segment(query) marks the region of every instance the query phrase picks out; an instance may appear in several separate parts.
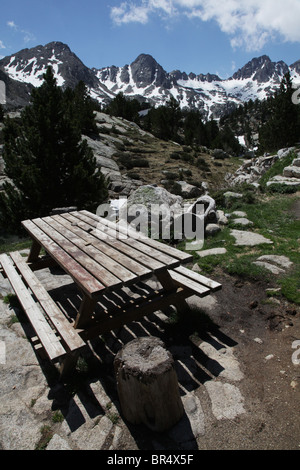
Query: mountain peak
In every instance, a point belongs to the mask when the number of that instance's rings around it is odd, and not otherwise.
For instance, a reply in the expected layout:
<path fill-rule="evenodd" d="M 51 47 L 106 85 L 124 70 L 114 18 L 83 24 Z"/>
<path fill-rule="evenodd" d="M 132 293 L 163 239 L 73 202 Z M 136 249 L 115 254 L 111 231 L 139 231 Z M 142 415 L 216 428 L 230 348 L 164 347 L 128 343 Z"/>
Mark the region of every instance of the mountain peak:
<path fill-rule="evenodd" d="M 288 72 L 288 66 L 282 61 L 276 62 L 272 62 L 268 55 L 262 55 L 262 56 L 254 58 L 250 61 L 243 67 L 236 72 L 231 78 L 240 80 L 245 79 L 251 79 L 256 81 L 259 83 L 266 83 L 271 79 L 276 76 L 278 81 L 281 76 Z"/>
<path fill-rule="evenodd" d="M 139 88 L 151 85 L 152 84 L 156 86 L 161 86 L 164 84 L 166 85 L 167 74 L 164 70 L 152 56 L 148 54 L 141 54 L 130 64 L 133 79 L 136 84 Z"/>

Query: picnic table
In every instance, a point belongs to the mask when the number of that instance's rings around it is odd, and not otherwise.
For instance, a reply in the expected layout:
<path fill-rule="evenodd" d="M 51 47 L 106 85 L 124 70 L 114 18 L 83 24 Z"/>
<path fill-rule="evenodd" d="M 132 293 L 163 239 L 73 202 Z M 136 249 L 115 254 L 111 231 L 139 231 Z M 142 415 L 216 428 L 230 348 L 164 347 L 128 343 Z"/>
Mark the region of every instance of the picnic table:
<path fill-rule="evenodd" d="M 185 299 L 194 294 L 205 296 L 220 289 L 220 284 L 188 269 L 185 265 L 193 260 L 193 256 L 166 244 L 138 234 L 137 232 L 98 216 L 85 210 L 64 213 L 23 221 L 22 224 L 32 239 L 32 245 L 27 260 L 16 252 L 0 256 L 0 263 L 19 299 L 49 358 L 62 364 L 61 373 L 65 372 L 76 363 L 78 356 L 88 340 L 172 305 L 180 309 L 186 308 Z M 68 320 L 34 273 L 37 270 L 58 264 L 73 280 L 81 295 L 81 303 L 73 324 Z M 152 290 L 147 288 L 145 282 L 154 275 L 162 288 Z M 140 291 L 136 299 L 124 296 L 124 289 L 133 287 Z M 43 247 L 46 255 L 40 254 Z M 97 308 L 100 314 L 95 315 Z"/>

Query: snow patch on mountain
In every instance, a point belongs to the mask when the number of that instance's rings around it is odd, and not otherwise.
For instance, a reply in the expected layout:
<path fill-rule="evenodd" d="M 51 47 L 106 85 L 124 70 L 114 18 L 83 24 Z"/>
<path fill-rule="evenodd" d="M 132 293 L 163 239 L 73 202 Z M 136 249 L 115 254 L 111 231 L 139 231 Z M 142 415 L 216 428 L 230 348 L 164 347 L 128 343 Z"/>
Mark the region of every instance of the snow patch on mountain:
<path fill-rule="evenodd" d="M 284 74 L 289 70 L 295 84 L 300 86 L 300 60 L 288 67 L 283 61 L 274 62 L 266 55 L 253 59 L 227 79 L 222 79 L 216 75 L 210 74 L 189 74 L 176 70 L 169 73 L 149 54 L 140 54 L 131 64 L 121 67 L 111 66 L 100 69 L 86 67 L 67 45 L 59 42 L 53 42 L 44 46 L 40 46 L 30 49 L 25 49 L 11 56 L 0 59 L 0 68 L 10 79 L 37 87 L 42 84 L 47 67 L 51 65 L 56 79 L 59 86 L 68 87 L 74 87 L 80 80 L 84 81 L 91 96 L 98 101 L 101 105 L 105 105 L 120 92 L 130 98 L 136 98 L 142 101 L 147 101 L 154 106 L 165 105 L 172 96 L 179 102 L 181 109 L 197 109 L 202 113 L 203 117 L 208 119 L 212 117 L 216 119 L 240 105 L 250 100 L 262 100 L 272 95 L 279 87 Z"/>
<path fill-rule="evenodd" d="M 15 56 L 12 56 L 9 63 L 4 67 L 4 71 L 13 79 L 22 82 L 31 84 L 35 87 L 39 87 L 43 82 L 43 74 L 46 73 L 47 68 L 49 65 L 52 67 L 54 75 L 57 81 L 58 86 L 63 86 L 65 82 L 64 78 L 60 75 L 59 70 L 59 65 L 64 63 L 53 55 L 47 61 L 47 63 L 42 66 L 37 57 L 29 59 L 22 69 L 22 64 L 17 60 Z"/>

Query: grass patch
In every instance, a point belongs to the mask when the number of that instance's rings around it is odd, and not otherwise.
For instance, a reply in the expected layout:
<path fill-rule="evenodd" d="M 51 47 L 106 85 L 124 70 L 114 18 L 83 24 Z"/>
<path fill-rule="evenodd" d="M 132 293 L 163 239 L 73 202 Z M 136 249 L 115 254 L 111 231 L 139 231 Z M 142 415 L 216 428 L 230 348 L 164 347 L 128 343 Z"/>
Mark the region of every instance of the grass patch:
<path fill-rule="evenodd" d="M 278 280 L 278 283 L 281 287 L 281 291 L 283 296 L 288 300 L 300 306 L 300 265 L 298 259 L 298 264 L 291 272 L 291 273 Z"/>
<path fill-rule="evenodd" d="M 41 437 L 35 449 L 36 450 L 45 450 L 47 446 L 52 438 L 54 434 L 50 426 L 46 425 L 43 425 L 40 431 L 41 433 Z"/>
<path fill-rule="evenodd" d="M 11 237 L 9 238 L 0 238 L 0 253 L 7 253 L 13 251 L 21 251 L 21 250 L 30 248 L 32 243 L 32 240 L 28 239 L 19 239 L 15 237 Z"/>
<path fill-rule="evenodd" d="M 204 250 L 223 246 L 227 250 L 226 254 L 201 257 L 195 255 L 195 259 L 204 273 L 211 274 L 221 268 L 224 272 L 241 277 L 242 279 L 272 281 L 281 289 L 281 295 L 293 303 L 300 304 L 300 261 L 299 246 L 300 222 L 294 218 L 291 208 L 295 201 L 294 196 L 274 195 L 260 195 L 260 200 L 255 204 L 248 204 L 241 200 L 235 208 L 246 213 L 249 220 L 253 222 L 253 226 L 248 227 L 243 230 L 256 232 L 272 240 L 273 243 L 253 246 L 235 246 L 235 239 L 229 234 L 233 226 L 231 222 L 214 236 L 205 239 Z M 293 267 L 280 276 L 275 276 L 264 268 L 252 263 L 260 256 L 269 254 L 287 256 L 293 263 Z"/>
<path fill-rule="evenodd" d="M 13 308 L 17 308 L 20 307 L 19 301 L 17 296 L 14 294 L 10 293 L 3 297 L 3 300 L 4 304 L 9 305 Z M 12 322 L 10 323 L 15 323 L 16 321 Z"/>
<path fill-rule="evenodd" d="M 61 411 L 59 410 L 57 410 L 53 413 L 52 418 L 52 422 L 55 423 L 60 423 L 64 421 L 64 417 Z"/>

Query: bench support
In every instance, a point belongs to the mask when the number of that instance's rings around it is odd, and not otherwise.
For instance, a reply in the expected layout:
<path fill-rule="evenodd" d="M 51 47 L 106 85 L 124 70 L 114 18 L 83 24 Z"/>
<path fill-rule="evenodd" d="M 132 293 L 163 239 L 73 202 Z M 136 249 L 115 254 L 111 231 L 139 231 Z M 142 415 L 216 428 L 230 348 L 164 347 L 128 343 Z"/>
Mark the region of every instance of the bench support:
<path fill-rule="evenodd" d="M 60 360 L 60 365 L 59 370 L 60 378 L 63 378 L 70 374 L 75 368 L 80 354 L 80 351 L 75 351 L 71 353 L 68 353 L 64 358 Z"/>
<path fill-rule="evenodd" d="M 84 294 L 83 299 L 80 306 L 74 326 L 75 328 L 79 328 L 80 329 L 84 327 L 90 322 L 92 313 L 94 310 L 96 306 L 96 300 L 91 298 Z"/>
<path fill-rule="evenodd" d="M 158 273 L 157 272 L 156 276 L 158 280 L 161 284 L 165 291 L 169 292 L 173 291 L 177 287 L 168 271 L 167 271 L 162 274 Z M 177 296 L 176 299 L 176 303 L 174 306 L 176 307 L 178 314 L 184 313 L 184 312 L 188 310 L 188 306 L 185 299 L 181 296 Z"/>

